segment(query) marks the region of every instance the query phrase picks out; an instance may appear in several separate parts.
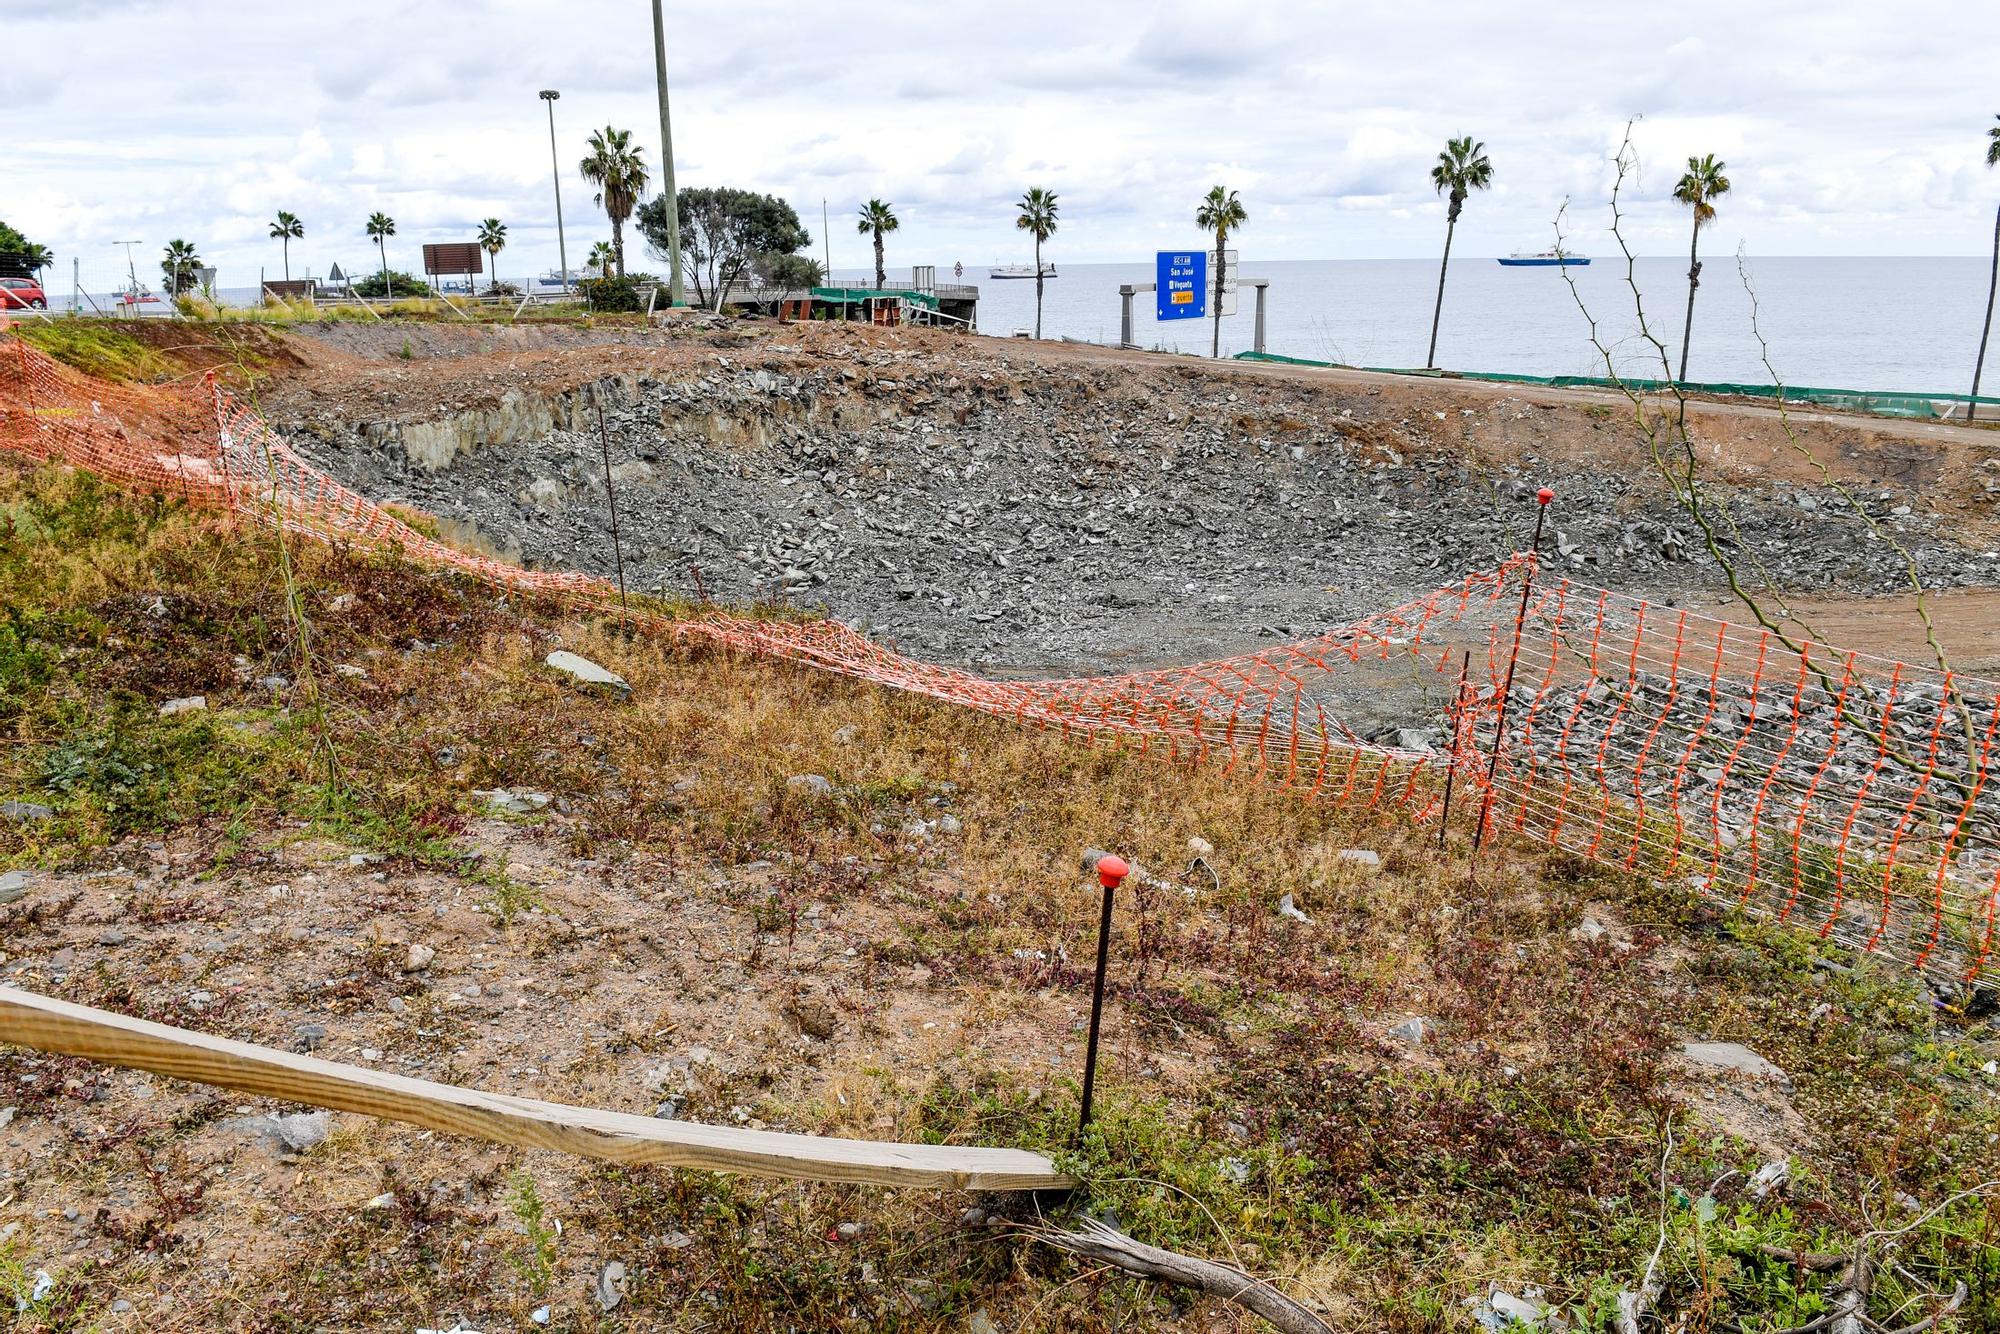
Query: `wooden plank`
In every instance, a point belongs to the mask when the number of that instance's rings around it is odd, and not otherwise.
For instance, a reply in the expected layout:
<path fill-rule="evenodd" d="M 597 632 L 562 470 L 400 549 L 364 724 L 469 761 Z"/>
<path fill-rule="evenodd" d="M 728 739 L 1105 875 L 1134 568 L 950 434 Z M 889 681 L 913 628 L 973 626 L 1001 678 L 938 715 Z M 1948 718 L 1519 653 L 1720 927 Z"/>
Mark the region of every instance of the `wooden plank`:
<path fill-rule="evenodd" d="M 1075 1184 L 1041 1154 L 1011 1149 L 888 1143 L 747 1130 L 584 1108 L 451 1086 L 219 1038 L 0 986 L 0 1041 L 314 1106 L 366 1114 L 516 1146 L 551 1149 L 624 1163 L 646 1163 L 765 1177 L 887 1186 L 983 1190 L 1065 1189 Z"/>

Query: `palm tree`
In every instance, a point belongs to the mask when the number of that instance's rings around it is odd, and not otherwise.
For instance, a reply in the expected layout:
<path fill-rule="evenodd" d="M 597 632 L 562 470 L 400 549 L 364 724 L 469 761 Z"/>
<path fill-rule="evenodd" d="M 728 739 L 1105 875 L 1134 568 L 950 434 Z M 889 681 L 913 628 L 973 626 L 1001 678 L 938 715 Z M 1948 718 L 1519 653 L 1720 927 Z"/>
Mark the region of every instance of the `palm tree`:
<path fill-rule="evenodd" d="M 1247 221 L 1247 214 L 1234 191 L 1226 191 L 1222 185 L 1215 185 L 1198 206 L 1195 222 L 1199 228 L 1213 231 L 1216 238 L 1211 295 L 1213 318 L 1212 357 L 1219 357 L 1219 335 L 1227 239 L 1231 230 L 1241 228 Z"/>
<path fill-rule="evenodd" d="M 1492 165 L 1483 152 L 1484 145 L 1467 136 L 1450 140 L 1430 173 L 1436 192 L 1449 195 L 1447 235 L 1441 267 L 1426 368 L 1434 368 L 1436 344 L 1453 233 L 1469 191 L 1488 188 L 1492 178 Z"/>
<path fill-rule="evenodd" d="M 1975 419 L 1980 381 L 1990 328 L 1993 321 L 1996 284 L 2000 286 L 2000 206 L 1996 210 L 1993 266 L 1989 279 L 1989 294 L 1968 406 L 1968 422 Z M 1989 141 L 1985 158 L 1986 165 L 1990 168 L 2000 163 L 2000 124 L 1988 129 Z"/>
<path fill-rule="evenodd" d="M 1044 281 L 1041 262 L 1041 245 L 1058 230 L 1058 204 L 1055 192 L 1036 187 L 1029 189 L 1017 204 L 1016 228 L 1030 232 L 1034 239 L 1036 307 L 1035 338 L 1041 338 Z"/>
<path fill-rule="evenodd" d="M 640 148 L 631 144 L 631 132 L 607 126 L 603 131 L 592 131 L 587 141 L 592 152 L 580 163 L 580 172 L 585 179 L 599 188 L 594 202 L 605 209 L 613 229 L 612 244 L 619 276 L 625 273 L 622 231 L 624 223 L 632 214 L 649 182 L 649 173 L 642 159 Z"/>
<path fill-rule="evenodd" d="M 489 218 L 482 221 L 478 235 L 478 243 L 489 256 L 493 265 L 490 291 L 497 292 L 499 286 L 497 274 L 497 255 L 505 247 L 507 227 L 499 218 Z"/>
<path fill-rule="evenodd" d="M 284 252 L 284 267 L 285 279 L 289 283 L 289 239 L 303 238 L 304 232 L 301 220 L 289 211 L 280 210 L 270 227 L 269 236 L 281 240 Z"/>
<path fill-rule="evenodd" d="M 608 280 L 611 275 L 612 266 L 616 258 L 616 251 L 612 243 L 602 241 L 595 243 L 586 260 L 586 267 L 596 267 L 600 269 L 601 277 Z"/>
<path fill-rule="evenodd" d="M 195 247 L 185 240 L 177 238 L 169 241 L 164 249 L 161 267 L 170 299 L 175 299 L 188 287 L 193 285 L 201 262 Z"/>
<path fill-rule="evenodd" d="M 1675 186 L 1674 198 L 1692 207 L 1694 221 L 1690 252 L 1689 293 L 1678 380 L 1686 383 L 1693 307 L 1701 266 L 1697 256 L 1700 227 L 1715 217 L 1714 199 L 1730 191 L 1730 181 L 1722 174 L 1726 164 L 1709 154 L 1701 157 L 1689 157 L 1687 171 Z"/>
<path fill-rule="evenodd" d="M 382 212 L 378 211 L 370 215 L 366 225 L 366 234 L 377 241 L 381 259 L 381 265 L 384 284 L 383 294 L 386 299 L 393 295 L 386 263 L 385 239 L 396 234 L 396 226 L 394 220 Z"/>
<path fill-rule="evenodd" d="M 38 282 L 42 281 L 39 276 L 42 270 L 52 267 L 54 260 L 53 254 L 41 243 L 29 243 L 20 251 L 22 261 L 30 271 L 38 275 Z"/>
<path fill-rule="evenodd" d="M 879 290 L 886 286 L 883 237 L 887 233 L 897 230 L 900 224 L 890 204 L 878 199 L 872 199 L 858 211 L 857 231 L 862 234 L 872 234 L 875 260 L 875 287 Z"/>

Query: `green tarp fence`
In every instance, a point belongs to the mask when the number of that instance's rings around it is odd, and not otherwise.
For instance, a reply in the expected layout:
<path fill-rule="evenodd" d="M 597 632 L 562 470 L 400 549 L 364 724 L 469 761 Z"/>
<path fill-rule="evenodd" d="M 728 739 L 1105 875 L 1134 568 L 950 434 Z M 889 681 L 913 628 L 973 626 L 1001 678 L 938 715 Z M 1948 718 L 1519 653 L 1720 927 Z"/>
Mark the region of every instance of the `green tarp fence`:
<path fill-rule="evenodd" d="M 1945 418 L 1956 407 L 1961 415 L 1967 402 L 1977 402 L 1984 416 L 2000 421 L 2000 398 L 1981 395 L 1976 400 L 1959 393 L 1881 392 L 1785 385 L 1781 391 L 1784 403 L 1810 405 L 1906 418 Z M 1494 372 L 1445 372 L 1379 367 L 1347 367 L 1340 363 L 1248 351 L 1236 354 L 1236 359 L 1297 365 L 1351 369 L 1424 378 L 1446 378 L 1567 388 L 1630 389 L 1649 393 L 1672 388 L 1672 381 L 1632 378 L 1620 381 L 1594 376 L 1539 376 Z M 1767 383 L 1689 382 L 1680 385 L 1684 390 L 1704 395 L 1738 396 L 1777 401 L 1781 393 L 1779 387 Z"/>
<path fill-rule="evenodd" d="M 901 299 L 911 304 L 923 306 L 934 311 L 940 310 L 940 301 L 936 295 L 908 289 L 880 289 L 815 287 L 810 290 L 814 300 L 840 304 L 861 304 L 873 299 Z"/>

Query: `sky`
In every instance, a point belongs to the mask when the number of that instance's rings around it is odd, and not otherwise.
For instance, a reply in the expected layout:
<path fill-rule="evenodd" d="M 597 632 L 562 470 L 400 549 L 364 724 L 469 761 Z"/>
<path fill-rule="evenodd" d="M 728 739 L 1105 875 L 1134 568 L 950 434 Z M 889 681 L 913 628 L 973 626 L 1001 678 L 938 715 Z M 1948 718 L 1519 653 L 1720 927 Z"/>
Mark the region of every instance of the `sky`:
<path fill-rule="evenodd" d="M 1155 250 L 1196 245 L 1195 203 L 1216 182 L 1238 191 L 1250 218 L 1237 239 L 1246 260 L 1436 256 L 1446 217 L 1427 175 L 1447 137 L 1474 134 L 1494 164 L 1494 186 L 1467 202 L 1453 254 L 1479 257 L 1547 246 L 1563 201 L 1573 248 L 1604 253 L 1612 157 L 1630 117 L 1638 170 L 1625 195 L 1628 239 L 1646 255 L 1685 251 L 1690 218 L 1670 193 L 1691 152 L 1722 156 L 1733 186 L 1702 249 L 1755 255 L 1975 255 L 1988 251 L 2000 178 L 1982 159 L 1994 113 L 1990 32 L 1973 41 L 1961 0 L 1551 5 L 1382 3 L 983 0 L 665 0 L 677 184 L 771 191 L 791 201 L 838 270 L 870 263 L 853 215 L 870 196 L 890 200 L 903 224 L 888 240 L 889 265 L 1025 262 L 1026 236 L 1012 228 L 1013 202 L 1031 184 L 1056 190 L 1062 217 L 1048 256 L 1066 262 L 1147 262 Z M 502 278 L 555 267 L 558 250 L 544 87 L 556 89 L 556 145 L 571 266 L 610 228 L 576 169 L 590 128 L 629 127 L 659 179 L 660 137 L 647 0 L 0 0 L 8 58 L 0 63 L 0 217 L 56 252 L 63 287 L 75 256 L 86 274 L 122 274 L 126 239 L 152 272 L 168 237 L 191 239 L 227 288 L 279 273 L 280 247 L 267 233 L 278 208 L 302 217 L 293 271 L 374 265 L 363 223 L 377 209 L 396 218 L 389 263 L 416 270 L 420 243 L 471 240 L 481 217 L 508 223 Z"/>

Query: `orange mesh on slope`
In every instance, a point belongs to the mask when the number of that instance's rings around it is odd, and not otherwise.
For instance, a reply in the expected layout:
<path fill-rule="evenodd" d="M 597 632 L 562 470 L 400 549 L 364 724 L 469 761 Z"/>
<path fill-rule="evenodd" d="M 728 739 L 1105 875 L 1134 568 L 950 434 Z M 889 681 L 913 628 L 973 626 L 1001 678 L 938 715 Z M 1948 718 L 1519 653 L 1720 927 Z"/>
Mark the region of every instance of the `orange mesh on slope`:
<path fill-rule="evenodd" d="M 1936 977 L 1983 984 L 2000 925 L 2000 788 L 1988 781 L 2000 719 L 2000 685 L 1798 641 L 1558 578 L 1534 581 L 1534 557 L 1523 555 L 1311 639 L 1221 660 L 1116 676 L 1001 682 L 903 656 L 834 621 L 778 623 L 713 611 L 693 620 L 631 613 L 652 634 L 779 658 L 977 709 L 1084 741 L 1128 737 L 1177 759 L 1222 761 L 1226 770 L 1319 800 L 1397 811 L 1418 824 L 1442 819 L 1441 781 L 1448 771 L 1465 795 L 1458 811 L 1591 859 L 1680 882 L 1705 897 L 1804 925 L 1845 945 L 1899 959 Z M 46 358 L 18 338 L 0 349 L 0 449 L 87 468 L 117 482 L 248 515 L 318 540 L 397 547 L 408 559 L 591 611 L 618 612 L 616 586 L 586 574 L 531 570 L 458 550 L 430 538 L 300 458 L 259 417 L 208 382 L 149 389 L 103 385 Z M 1437 728 L 1445 749 L 1367 741 L 1392 723 Z M 1460 690 L 1458 663 L 1467 649 L 1485 664 Z"/>

